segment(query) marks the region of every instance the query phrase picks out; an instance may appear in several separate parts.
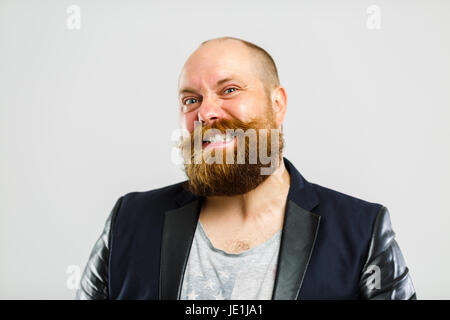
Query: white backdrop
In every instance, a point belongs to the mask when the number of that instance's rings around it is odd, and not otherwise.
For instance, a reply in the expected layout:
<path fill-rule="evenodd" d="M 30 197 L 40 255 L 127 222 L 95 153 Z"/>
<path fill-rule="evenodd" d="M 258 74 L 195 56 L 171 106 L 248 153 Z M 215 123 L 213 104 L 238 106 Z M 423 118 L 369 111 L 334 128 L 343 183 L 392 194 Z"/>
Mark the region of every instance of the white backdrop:
<path fill-rule="evenodd" d="M 171 163 L 171 132 L 178 127 L 177 100 L 177 76 L 187 56 L 204 40 L 220 36 L 240 37 L 260 45 L 272 54 L 278 66 L 282 84 L 287 88 L 288 110 L 285 123 L 286 155 L 308 180 L 369 201 L 382 203 L 389 208 L 397 240 L 405 256 L 419 299 L 449 299 L 450 239 L 450 2 L 446 1 L 232 1 L 64 1 L 0 1 L 0 299 L 73 299 L 78 269 L 83 269 L 91 250 L 116 199 L 127 192 L 153 189 L 184 180 L 184 173 Z"/>

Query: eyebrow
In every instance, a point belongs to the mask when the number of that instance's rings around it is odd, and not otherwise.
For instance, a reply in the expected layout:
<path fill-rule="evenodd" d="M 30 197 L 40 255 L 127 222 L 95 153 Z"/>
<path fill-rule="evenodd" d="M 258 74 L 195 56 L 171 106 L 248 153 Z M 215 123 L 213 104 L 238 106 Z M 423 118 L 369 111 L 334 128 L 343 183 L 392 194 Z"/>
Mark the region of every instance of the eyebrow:
<path fill-rule="evenodd" d="M 198 92 L 194 89 L 189 87 L 186 87 L 179 91 L 179 95 L 186 93 L 192 93 L 196 94 Z M 234 80 L 236 80 L 232 77 L 228 77 L 217 81 L 216 84 L 216 86 L 218 86 L 229 81 Z"/>

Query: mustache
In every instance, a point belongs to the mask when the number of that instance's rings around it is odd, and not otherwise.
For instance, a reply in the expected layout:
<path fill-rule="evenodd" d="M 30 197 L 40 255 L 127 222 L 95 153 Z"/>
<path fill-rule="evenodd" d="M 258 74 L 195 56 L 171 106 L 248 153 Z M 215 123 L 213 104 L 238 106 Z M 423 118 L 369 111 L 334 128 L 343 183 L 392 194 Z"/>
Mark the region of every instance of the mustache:
<path fill-rule="evenodd" d="M 261 123 L 255 120 L 251 120 L 246 122 L 244 122 L 238 119 L 233 118 L 231 119 L 221 119 L 205 125 L 198 121 L 196 126 L 194 128 L 193 134 L 191 134 L 191 140 L 193 135 L 202 133 L 202 138 L 208 130 L 215 129 L 219 131 L 225 135 L 227 130 L 235 130 L 242 129 L 244 132 L 248 129 L 256 129 Z"/>

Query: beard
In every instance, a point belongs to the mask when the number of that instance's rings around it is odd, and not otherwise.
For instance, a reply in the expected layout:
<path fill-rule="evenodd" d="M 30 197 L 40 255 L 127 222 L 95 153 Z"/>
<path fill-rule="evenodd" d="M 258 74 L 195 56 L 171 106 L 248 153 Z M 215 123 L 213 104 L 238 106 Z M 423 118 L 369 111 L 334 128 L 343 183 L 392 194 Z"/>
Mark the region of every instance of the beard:
<path fill-rule="evenodd" d="M 257 187 L 268 178 L 269 174 L 262 174 L 262 172 L 272 172 L 277 168 L 273 166 L 273 161 L 268 161 L 268 157 L 275 160 L 278 165 L 282 161 L 283 137 L 280 129 L 276 128 L 274 115 L 268 111 L 266 117 L 247 122 L 243 122 L 237 119 L 224 119 L 215 121 L 209 125 L 197 126 L 192 134 L 183 141 L 181 146 L 183 153 L 185 170 L 188 180 L 185 186 L 191 193 L 200 196 L 233 196 L 247 193 Z M 221 147 L 208 149 L 208 143 L 203 140 L 208 130 L 217 130 L 224 135 L 231 130 L 235 133 L 232 147 Z M 253 144 L 250 137 L 242 134 L 250 131 L 255 132 Z M 196 144 L 194 139 L 199 139 Z M 202 142 L 200 146 L 198 141 Z"/>

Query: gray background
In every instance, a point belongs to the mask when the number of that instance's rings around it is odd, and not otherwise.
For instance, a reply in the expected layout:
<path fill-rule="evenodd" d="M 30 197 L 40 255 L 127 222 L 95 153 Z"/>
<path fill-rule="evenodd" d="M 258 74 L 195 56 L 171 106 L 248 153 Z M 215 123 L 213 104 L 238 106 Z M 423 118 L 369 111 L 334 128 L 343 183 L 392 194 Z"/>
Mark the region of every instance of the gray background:
<path fill-rule="evenodd" d="M 282 83 L 288 92 L 288 110 L 285 123 L 286 155 L 308 180 L 388 207 L 399 244 L 406 259 L 420 299 L 450 299 L 450 280 L 447 276 L 450 265 L 450 201 L 450 2 L 442 1 L 176 1 L 0 1 L 0 299 L 73 299 L 75 291 L 70 284 L 77 275 L 69 266 L 84 268 L 90 251 L 116 199 L 127 192 L 148 190 L 177 182 L 185 178 L 183 172 L 170 161 L 172 147 L 171 132 L 178 127 L 177 100 L 177 77 L 184 61 L 202 40 L 226 35 L 244 38 L 266 48 L 277 62 Z M 81 8 L 81 30 L 69 30 L 66 25 L 68 6 L 73 4 Z M 377 5 L 381 10 L 381 30 L 367 29 L 367 7 Z"/>

